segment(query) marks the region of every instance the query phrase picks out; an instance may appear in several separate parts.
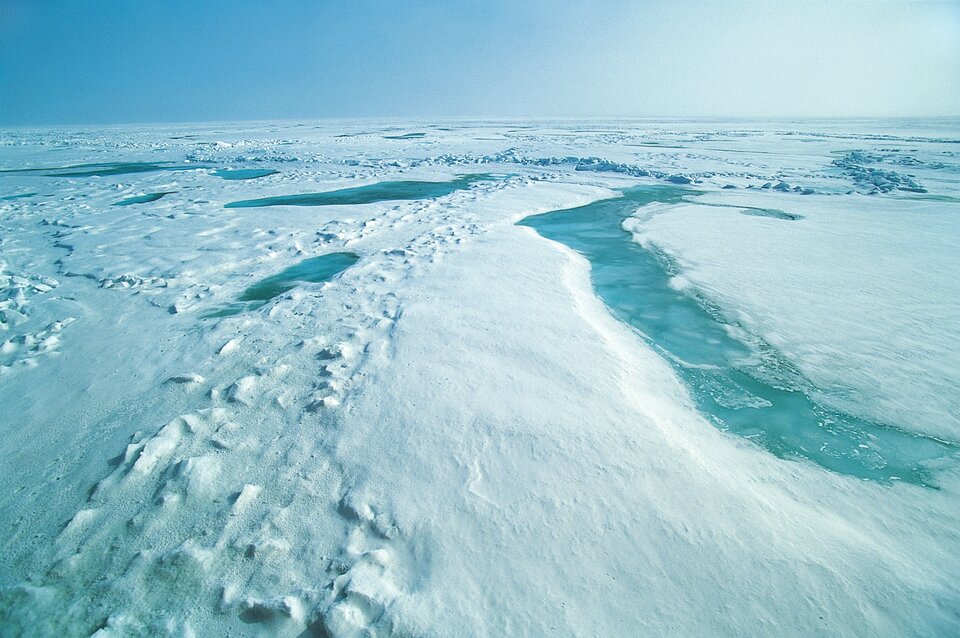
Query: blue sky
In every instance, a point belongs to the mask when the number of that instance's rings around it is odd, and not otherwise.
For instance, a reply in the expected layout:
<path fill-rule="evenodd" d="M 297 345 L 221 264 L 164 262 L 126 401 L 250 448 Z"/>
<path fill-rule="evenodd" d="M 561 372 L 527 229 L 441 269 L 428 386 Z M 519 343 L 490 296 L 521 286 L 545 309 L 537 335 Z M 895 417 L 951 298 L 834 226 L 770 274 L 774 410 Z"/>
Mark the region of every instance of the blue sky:
<path fill-rule="evenodd" d="M 0 0 L 0 124 L 89 123 L 338 117 L 543 116 L 704 116 L 729 117 L 960 115 L 960 2 L 886 1 L 868 2 L 702 2 L 463 0 L 257 0 Z"/>

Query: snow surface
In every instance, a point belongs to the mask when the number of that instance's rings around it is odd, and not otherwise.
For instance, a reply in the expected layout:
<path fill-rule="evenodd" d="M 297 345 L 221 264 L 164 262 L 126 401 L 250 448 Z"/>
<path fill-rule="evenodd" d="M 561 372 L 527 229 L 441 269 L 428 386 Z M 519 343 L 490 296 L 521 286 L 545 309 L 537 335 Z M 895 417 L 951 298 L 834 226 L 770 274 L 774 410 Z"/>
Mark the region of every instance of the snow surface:
<path fill-rule="evenodd" d="M 825 392 L 825 399 L 881 422 L 897 424 L 913 431 L 954 441 L 960 440 L 960 342 L 956 338 L 960 321 L 960 226 L 957 215 L 960 204 L 855 195 L 844 197 L 754 194 L 725 191 L 696 198 L 725 208 L 693 204 L 674 207 L 666 214 L 640 213 L 646 221 L 635 219 L 626 223 L 639 241 L 653 243 L 678 260 L 685 279 L 725 308 L 736 322 L 758 335 L 799 366 Z M 803 217 L 803 221 L 791 222 L 740 213 L 740 206 L 776 207 Z"/>
<path fill-rule="evenodd" d="M 700 416 L 670 365 L 594 296 L 587 260 L 515 223 L 532 214 L 590 203 L 636 183 L 692 183 L 688 202 L 642 209 L 626 223 L 637 239 L 666 251 L 682 268 L 676 285 L 708 298 L 743 329 L 771 344 L 842 408 L 958 444 L 960 262 L 956 261 L 960 127 L 954 122 L 350 122 L 190 125 L 105 129 L 12 130 L 0 134 L 0 171 L 0 182 L 0 524 L 0 635 L 500 636 L 505 635 L 951 635 L 960 632 L 960 475 L 955 454 L 935 470 L 937 488 L 867 481 L 826 471 L 813 463 L 782 460 Z M 316 207 L 223 208 L 229 202 L 355 187 L 392 180 L 448 180 L 479 172 L 495 176 L 434 199 Z M 255 284 L 307 259 L 332 252 L 355 252 L 360 260 L 331 281 L 299 285 L 258 309 L 212 318 Z M 62 167 L 113 162 L 150 164 L 138 172 L 106 171 Z M 279 171 L 250 180 L 223 180 L 215 172 L 229 168 Z M 794 220 L 740 213 L 772 208 L 802 217 Z M 117 207 L 114 202 L 161 191 L 161 199 Z"/>

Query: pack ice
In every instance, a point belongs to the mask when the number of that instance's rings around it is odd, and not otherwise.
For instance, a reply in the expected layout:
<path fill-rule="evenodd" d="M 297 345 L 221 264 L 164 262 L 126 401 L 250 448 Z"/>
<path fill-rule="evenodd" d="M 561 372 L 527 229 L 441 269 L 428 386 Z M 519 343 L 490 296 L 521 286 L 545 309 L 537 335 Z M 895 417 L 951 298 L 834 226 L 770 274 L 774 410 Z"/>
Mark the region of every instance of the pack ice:
<path fill-rule="evenodd" d="M 960 223 L 960 123 L 948 121 L 719 122 L 634 120 L 581 122 L 352 121 L 0 131 L 0 636 L 944 636 L 960 634 Z"/>

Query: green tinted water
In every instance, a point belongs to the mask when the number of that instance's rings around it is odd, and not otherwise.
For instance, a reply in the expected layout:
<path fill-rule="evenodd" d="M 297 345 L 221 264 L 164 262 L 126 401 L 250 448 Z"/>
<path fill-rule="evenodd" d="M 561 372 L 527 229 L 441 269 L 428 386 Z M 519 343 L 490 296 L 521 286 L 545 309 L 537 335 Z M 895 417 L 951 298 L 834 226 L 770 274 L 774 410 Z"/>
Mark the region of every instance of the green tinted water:
<path fill-rule="evenodd" d="M 519 223 L 534 228 L 540 235 L 566 245 L 585 256 L 591 262 L 591 276 L 596 291 L 618 318 L 636 328 L 672 365 L 688 387 L 699 410 L 719 428 L 744 436 L 781 458 L 805 458 L 833 471 L 861 478 L 884 481 L 901 480 L 932 486 L 931 462 L 957 453 L 954 445 L 910 433 L 833 409 L 811 397 L 821 393 L 793 366 L 760 339 L 748 338 L 748 343 L 732 336 L 729 323 L 709 303 L 678 291 L 668 284 L 676 269 L 662 254 L 641 247 L 620 224 L 643 204 L 654 202 L 677 203 L 691 191 L 676 187 L 656 186 L 627 189 L 621 198 L 600 201 L 585 206 L 528 217 Z"/>
<path fill-rule="evenodd" d="M 266 278 L 246 289 L 238 298 L 238 302 L 206 315 L 209 318 L 230 316 L 261 307 L 272 299 L 294 288 L 301 283 L 320 283 L 328 281 L 357 262 L 359 258 L 357 254 L 346 252 L 337 252 L 306 259 L 272 276 Z"/>
<path fill-rule="evenodd" d="M 394 181 L 380 182 L 363 186 L 323 192 L 281 196 L 232 202 L 225 205 L 226 208 L 236 208 L 278 206 L 284 205 L 289 206 L 357 205 L 384 201 L 425 199 L 441 197 L 456 191 L 468 188 L 474 183 L 489 179 L 488 175 L 463 175 L 453 180 L 442 182 L 420 181 Z"/>
<path fill-rule="evenodd" d="M 247 180 L 259 178 L 279 173 L 279 171 L 271 169 L 221 169 L 214 171 L 214 175 L 227 180 Z"/>
<path fill-rule="evenodd" d="M 142 195 L 129 197 L 114 203 L 115 206 L 125 206 L 134 204 L 149 203 L 158 200 L 166 195 L 175 192 L 173 191 L 162 192 L 150 193 Z"/>
<path fill-rule="evenodd" d="M 20 174 L 25 173 L 36 173 L 46 177 L 77 177 L 110 176 L 126 174 L 166 171 L 191 170 L 200 167 L 196 165 L 174 165 L 168 162 L 127 162 L 123 163 L 110 162 L 106 163 L 91 163 L 74 165 L 62 167 L 55 167 L 0 170 L 0 173 Z"/>

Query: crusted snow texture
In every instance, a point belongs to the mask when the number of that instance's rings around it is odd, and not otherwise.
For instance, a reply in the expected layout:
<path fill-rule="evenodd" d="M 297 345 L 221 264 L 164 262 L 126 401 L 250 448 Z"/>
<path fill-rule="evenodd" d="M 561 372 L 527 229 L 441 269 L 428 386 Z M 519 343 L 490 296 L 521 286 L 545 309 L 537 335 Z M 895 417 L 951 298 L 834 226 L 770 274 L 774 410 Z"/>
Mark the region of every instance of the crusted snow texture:
<path fill-rule="evenodd" d="M 12 636 L 298 636 L 953 635 L 960 622 L 960 482 L 955 455 L 934 468 L 937 488 L 868 482 L 775 456 L 744 439 L 721 431 L 699 413 L 669 364 L 638 334 L 615 318 L 594 295 L 586 259 L 515 224 L 525 216 L 589 203 L 639 183 L 688 185 L 687 202 L 645 209 L 630 229 L 677 261 L 674 289 L 707 296 L 824 387 L 843 408 L 954 442 L 960 440 L 958 270 L 958 132 L 883 123 L 828 123 L 809 128 L 638 121 L 575 123 L 286 123 L 0 132 L 0 170 L 61 169 L 0 174 L 0 488 L 0 634 Z M 223 208 L 228 202 L 409 180 L 445 181 L 469 172 L 491 176 L 441 197 L 318 207 Z M 298 284 L 257 308 L 237 303 L 247 288 L 313 256 L 350 251 L 360 260 L 328 281 Z M 279 170 L 254 180 L 222 180 L 212 172 L 224 167 Z M 171 193 L 155 201 L 115 208 L 115 201 L 151 191 Z"/>

